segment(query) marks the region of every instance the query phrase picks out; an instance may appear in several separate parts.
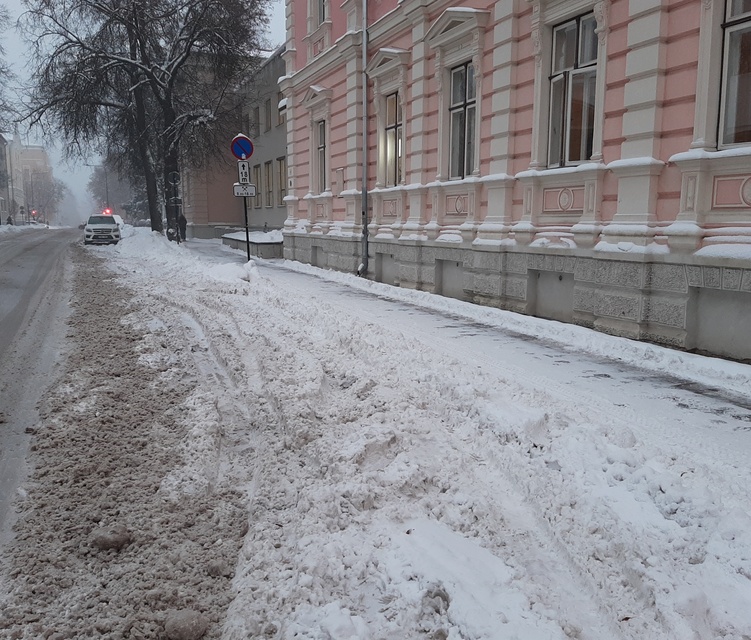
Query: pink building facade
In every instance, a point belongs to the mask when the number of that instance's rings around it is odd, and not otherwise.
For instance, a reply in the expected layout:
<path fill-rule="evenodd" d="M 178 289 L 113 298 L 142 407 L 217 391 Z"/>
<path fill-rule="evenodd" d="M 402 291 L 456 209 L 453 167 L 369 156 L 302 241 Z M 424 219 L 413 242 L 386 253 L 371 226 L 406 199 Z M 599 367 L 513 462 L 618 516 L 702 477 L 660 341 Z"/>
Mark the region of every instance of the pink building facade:
<path fill-rule="evenodd" d="M 737 358 L 751 358 L 747 329 L 751 320 L 751 0 L 519 0 L 454 2 L 443 0 L 287 0 L 286 75 L 281 84 L 287 107 L 288 186 L 284 257 L 353 273 L 365 263 L 369 278 L 660 343 Z M 363 175 L 367 175 L 368 239 L 363 243 Z M 367 47 L 362 45 L 364 5 L 367 12 Z"/>

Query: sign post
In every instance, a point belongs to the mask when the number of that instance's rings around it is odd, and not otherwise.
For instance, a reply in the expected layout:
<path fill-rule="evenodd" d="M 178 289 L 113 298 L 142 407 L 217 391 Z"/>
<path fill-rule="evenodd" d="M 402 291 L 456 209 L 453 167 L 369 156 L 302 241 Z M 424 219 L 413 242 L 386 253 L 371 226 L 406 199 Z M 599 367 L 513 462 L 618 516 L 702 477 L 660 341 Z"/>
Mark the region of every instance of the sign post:
<path fill-rule="evenodd" d="M 231 151 L 238 160 L 238 182 L 233 187 L 233 192 L 234 196 L 243 198 L 245 227 L 246 235 L 246 247 L 248 263 L 251 260 L 249 234 L 247 197 L 253 197 L 257 194 L 255 185 L 250 184 L 250 166 L 247 160 L 252 156 L 254 149 L 253 143 L 248 137 L 240 133 L 231 140 Z"/>

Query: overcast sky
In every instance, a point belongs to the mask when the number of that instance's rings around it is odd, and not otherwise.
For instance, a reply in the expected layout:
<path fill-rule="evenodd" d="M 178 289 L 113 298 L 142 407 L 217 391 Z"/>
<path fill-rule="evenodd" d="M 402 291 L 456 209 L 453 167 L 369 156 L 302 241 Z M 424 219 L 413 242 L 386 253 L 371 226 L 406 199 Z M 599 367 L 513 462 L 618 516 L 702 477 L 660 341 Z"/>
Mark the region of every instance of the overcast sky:
<path fill-rule="evenodd" d="M 92 169 L 80 163 L 75 166 L 65 164 L 62 158 L 62 149 L 60 145 L 56 146 L 31 133 L 28 137 L 24 136 L 24 141 L 33 144 L 40 144 L 47 147 L 56 177 L 66 183 L 76 199 L 78 207 L 82 209 L 82 216 L 85 217 L 90 213 L 89 208 L 93 206 L 85 189 Z M 25 66 L 25 62 L 28 58 L 26 45 L 17 32 L 11 28 L 3 35 L 2 43 L 6 53 L 6 58 L 20 79 L 24 80 L 28 72 Z M 272 0 L 272 11 L 269 35 L 270 42 L 275 47 L 281 45 L 285 39 L 284 0 Z M 9 9 L 13 25 L 24 9 L 22 0 L 0 0 Z M 91 164 L 98 162 L 98 157 L 85 161 Z"/>

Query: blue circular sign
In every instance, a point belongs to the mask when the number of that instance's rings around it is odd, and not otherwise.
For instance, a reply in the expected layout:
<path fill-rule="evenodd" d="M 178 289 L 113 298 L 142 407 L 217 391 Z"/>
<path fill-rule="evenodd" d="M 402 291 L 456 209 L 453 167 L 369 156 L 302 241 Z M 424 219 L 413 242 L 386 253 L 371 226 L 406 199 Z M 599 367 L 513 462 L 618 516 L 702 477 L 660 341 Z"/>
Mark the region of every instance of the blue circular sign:
<path fill-rule="evenodd" d="M 234 137 L 231 143 L 231 151 L 235 157 L 241 160 L 247 159 L 252 156 L 254 149 L 253 145 L 250 139 L 243 134 L 239 134 Z"/>

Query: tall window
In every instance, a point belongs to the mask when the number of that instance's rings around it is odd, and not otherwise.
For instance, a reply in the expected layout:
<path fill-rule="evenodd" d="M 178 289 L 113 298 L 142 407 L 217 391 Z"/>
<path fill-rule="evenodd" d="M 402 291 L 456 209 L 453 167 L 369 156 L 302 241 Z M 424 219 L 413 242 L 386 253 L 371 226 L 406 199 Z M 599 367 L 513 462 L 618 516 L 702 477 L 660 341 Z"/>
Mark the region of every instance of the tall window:
<path fill-rule="evenodd" d="M 317 161 L 317 182 L 318 192 L 321 193 L 325 191 L 327 187 L 326 176 L 326 122 L 322 120 L 316 123 Z"/>
<path fill-rule="evenodd" d="M 476 115 L 476 96 L 474 67 L 470 62 L 451 69 L 450 92 L 450 155 L 449 178 L 463 178 L 471 174 L 474 170 Z"/>
<path fill-rule="evenodd" d="M 284 199 L 287 194 L 287 172 L 286 157 L 281 157 L 277 159 L 277 171 L 279 192 L 278 198 L 280 205 L 284 205 Z"/>
<path fill-rule="evenodd" d="M 256 185 L 256 195 L 253 204 L 255 208 L 259 208 L 262 206 L 261 185 L 261 165 L 259 164 L 253 166 L 253 184 Z"/>
<path fill-rule="evenodd" d="M 751 142 L 751 0 L 728 0 L 726 7 L 726 21 L 724 25 L 724 60 L 722 102 L 721 140 L 723 145 L 741 144 Z"/>
<path fill-rule="evenodd" d="M 283 125 L 286 121 L 286 109 L 280 109 L 279 105 L 282 101 L 285 95 L 281 92 L 277 92 L 277 126 Z"/>
<path fill-rule="evenodd" d="M 326 13 L 326 0 L 316 0 L 317 4 L 317 11 L 318 25 L 323 24 L 327 17 Z"/>
<path fill-rule="evenodd" d="M 273 174 L 272 161 L 267 161 L 264 165 L 264 179 L 265 201 L 265 207 L 271 207 L 274 205 L 273 188 Z"/>
<path fill-rule="evenodd" d="M 557 26 L 553 31 L 553 55 L 550 85 L 549 166 L 554 167 L 577 164 L 588 161 L 592 154 L 594 132 L 596 72 L 598 40 L 596 32 L 596 21 L 593 14 L 587 14 Z"/>
<path fill-rule="evenodd" d="M 402 112 L 398 92 L 386 97 L 386 125 L 385 129 L 386 139 L 386 186 L 396 186 L 402 182 L 403 160 L 402 137 Z"/>

